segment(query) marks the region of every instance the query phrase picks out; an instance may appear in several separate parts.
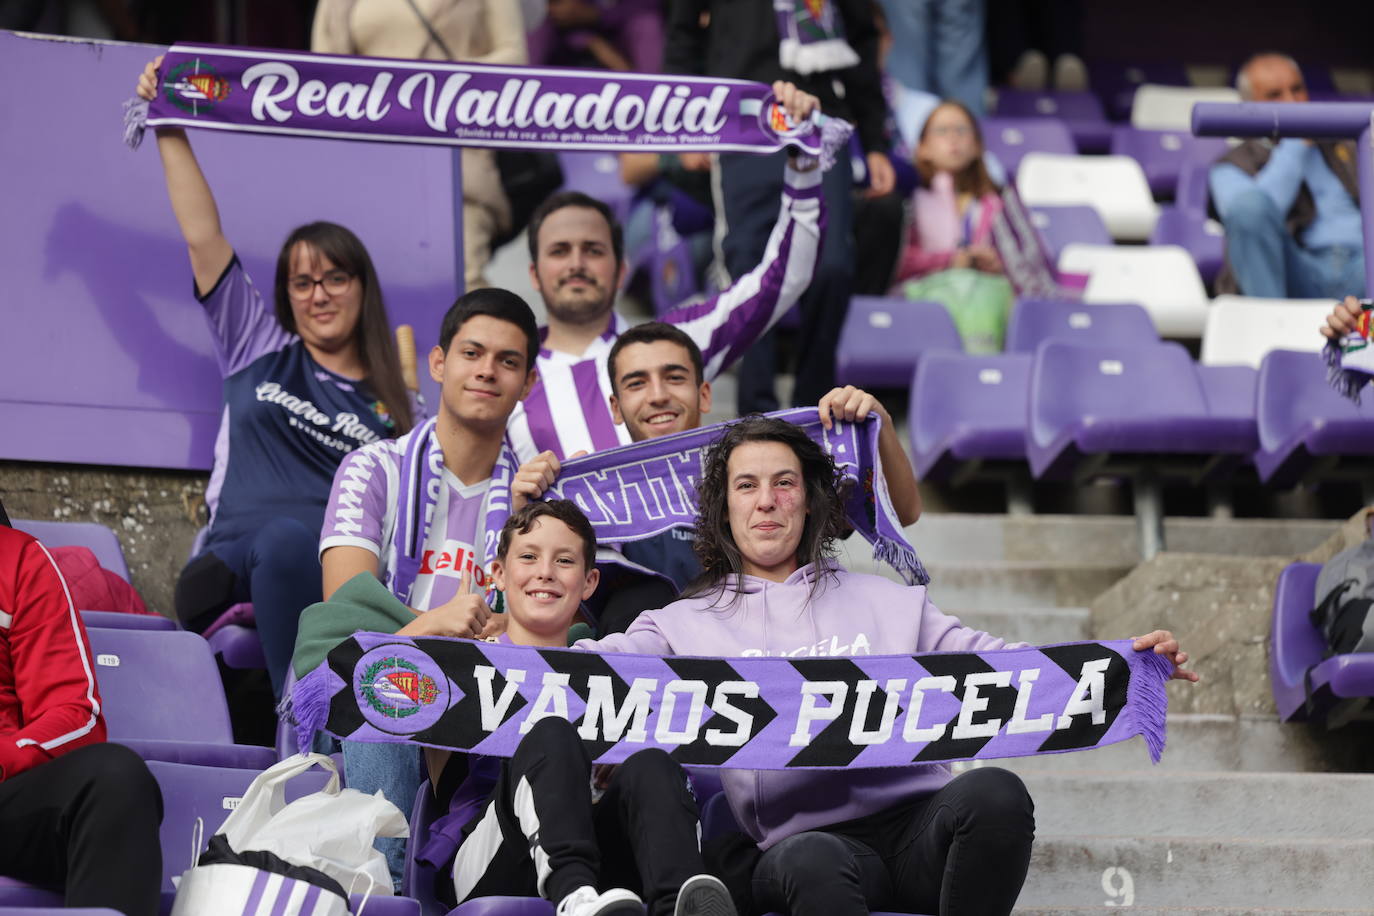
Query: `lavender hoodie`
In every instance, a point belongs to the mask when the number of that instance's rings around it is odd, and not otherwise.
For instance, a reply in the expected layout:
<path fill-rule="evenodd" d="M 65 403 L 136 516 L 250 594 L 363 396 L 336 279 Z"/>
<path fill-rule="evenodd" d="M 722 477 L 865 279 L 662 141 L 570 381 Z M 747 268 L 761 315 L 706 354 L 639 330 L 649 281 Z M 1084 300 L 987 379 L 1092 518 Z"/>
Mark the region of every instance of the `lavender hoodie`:
<path fill-rule="evenodd" d="M 984 651 L 1018 646 L 962 625 L 958 619 L 940 612 L 929 600 L 924 586 L 905 586 L 874 575 L 852 573 L 832 562 L 801 567 L 781 584 L 750 576 L 731 577 L 724 593 L 684 599 L 657 610 L 643 612 L 625 633 L 575 643 L 582 650 L 660 655 L 806 657 Z M 722 769 L 718 772 L 737 822 L 764 849 L 798 832 L 825 827 L 933 793 L 952 778 L 946 764 L 891 768 L 797 772 Z"/>

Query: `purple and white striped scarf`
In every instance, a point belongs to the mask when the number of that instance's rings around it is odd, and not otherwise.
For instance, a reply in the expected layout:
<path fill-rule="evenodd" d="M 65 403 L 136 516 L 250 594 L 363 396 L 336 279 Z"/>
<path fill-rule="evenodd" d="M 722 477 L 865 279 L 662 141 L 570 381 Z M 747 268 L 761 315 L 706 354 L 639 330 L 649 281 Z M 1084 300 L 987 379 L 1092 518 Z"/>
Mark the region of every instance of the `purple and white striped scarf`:
<path fill-rule="evenodd" d="M 697 490 L 706 451 L 721 436 L 728 424 L 717 424 L 602 451 L 565 462 L 558 477 L 544 497 L 571 499 L 586 513 L 601 543 L 624 543 L 652 537 L 676 527 L 691 527 L 697 516 Z M 930 578 L 904 534 L 889 496 L 878 455 L 879 417 L 871 415 L 861 423 L 835 422 L 829 431 L 822 426 L 816 407 L 782 410 L 768 415 L 797 425 L 830 455 L 845 478 L 851 482 L 845 504 L 847 519 L 873 546 L 875 557 L 896 569 L 908 584 L 927 584 Z"/>
<path fill-rule="evenodd" d="M 1366 300 L 1362 305 L 1361 317 L 1355 331 L 1341 339 L 1329 341 L 1323 349 L 1323 356 L 1328 368 L 1328 380 L 1334 389 L 1357 404 L 1361 403 L 1361 391 L 1374 380 L 1374 336 L 1374 308 Z"/>
<path fill-rule="evenodd" d="M 158 96 L 149 104 L 137 99 L 126 106 L 126 142 L 136 148 L 145 127 L 169 126 L 334 138 L 518 149 L 772 152 L 790 145 L 818 158 L 826 169 L 845 147 L 851 128 L 846 122 L 817 114 L 801 124 L 793 123 L 765 85 L 742 80 L 354 57 L 201 45 L 174 45 L 163 58 Z"/>
<path fill-rule="evenodd" d="M 847 42 L 843 23 L 832 0 L 774 0 L 773 4 L 777 21 L 780 41 L 779 57 L 782 67 L 804 75 L 848 68 L 860 63 L 860 57 Z"/>
<path fill-rule="evenodd" d="M 437 418 L 430 418 L 413 432 L 399 462 L 400 497 L 392 544 L 395 560 L 395 571 L 388 584 L 392 592 L 401 602 L 410 603 L 410 593 L 421 566 L 426 534 L 432 522 L 440 492 L 445 463 L 442 449 L 434 433 Z M 510 515 L 510 486 L 519 464 L 509 444 L 504 442 L 494 468 L 482 508 L 483 518 L 482 568 L 489 576 L 496 553 L 500 530 Z M 487 603 L 496 604 L 499 595 L 493 585 L 486 594 Z"/>
<path fill-rule="evenodd" d="M 296 683 L 291 703 L 302 747 L 321 729 L 346 740 L 420 745 L 508 758 L 537 719 L 557 716 L 573 723 L 596 763 L 617 763 L 644 748 L 662 748 L 683 765 L 757 769 L 822 769 L 890 767 L 955 760 L 1024 756 L 1089 749 L 1142 735 L 1155 762 L 1164 747 L 1170 662 L 1152 651 L 1134 652 L 1128 639 L 982 652 L 850 657 L 841 670 L 834 659 L 665 657 L 512 646 L 445 638 L 409 639 L 392 634 L 357 633 L 334 648 L 323 663 Z"/>

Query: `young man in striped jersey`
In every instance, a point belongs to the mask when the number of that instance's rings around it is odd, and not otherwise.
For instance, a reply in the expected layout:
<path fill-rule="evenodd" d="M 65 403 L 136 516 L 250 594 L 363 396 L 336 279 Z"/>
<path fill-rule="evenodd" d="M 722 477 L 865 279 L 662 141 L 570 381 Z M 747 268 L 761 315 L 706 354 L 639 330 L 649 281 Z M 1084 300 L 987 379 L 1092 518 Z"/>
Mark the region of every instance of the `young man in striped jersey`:
<path fill-rule="evenodd" d="M 154 916 L 158 911 L 162 867 L 158 830 L 163 813 L 158 785 L 142 760 L 130 749 L 108 743 L 89 643 L 66 583 L 46 547 L 30 536 L 11 528 L 0 505 L 0 875 L 63 889 L 66 907 L 110 907 L 130 916 Z"/>
<path fill-rule="evenodd" d="M 580 451 L 595 451 L 631 442 L 629 431 L 610 414 L 606 359 L 615 338 L 629 327 L 613 308 L 625 272 L 622 231 L 605 204 L 578 192 L 562 192 L 548 199 L 532 216 L 528 230 L 533 284 L 543 298 L 549 316 L 537 362 L 539 378 L 527 399 L 513 413 L 508 432 L 519 459 L 557 462 Z M 727 289 L 706 301 L 669 312 L 663 320 L 684 330 L 704 354 L 705 376 L 709 381 L 734 362 L 793 305 L 811 283 L 822 235 L 821 171 L 810 157 L 789 158 L 779 214 L 760 263 Z M 774 83 L 774 93 L 795 122 L 803 121 L 819 108 L 816 98 L 788 83 Z"/>

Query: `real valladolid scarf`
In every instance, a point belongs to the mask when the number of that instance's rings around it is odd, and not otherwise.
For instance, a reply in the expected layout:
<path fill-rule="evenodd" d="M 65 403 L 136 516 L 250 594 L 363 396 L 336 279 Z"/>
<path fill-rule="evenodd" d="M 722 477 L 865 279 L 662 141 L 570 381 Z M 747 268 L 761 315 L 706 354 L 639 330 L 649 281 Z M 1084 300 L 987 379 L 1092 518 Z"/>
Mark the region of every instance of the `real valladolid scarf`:
<path fill-rule="evenodd" d="M 1374 378 L 1374 334 L 1371 327 L 1371 320 L 1374 314 L 1369 304 L 1364 304 L 1355 331 L 1341 339 L 1328 342 L 1323 351 L 1323 355 L 1328 367 L 1328 380 L 1338 392 L 1359 404 L 1361 399 L 1360 393 Z"/>
<path fill-rule="evenodd" d="M 174 45 L 163 58 L 159 91 L 152 103 L 131 102 L 126 109 L 126 141 L 136 148 L 145 127 L 169 126 L 337 138 L 492 147 L 504 149 L 702 151 L 770 152 L 791 145 L 820 158 L 823 168 L 833 163 L 835 151 L 844 149 L 851 127 L 844 121 L 819 115 L 794 125 L 764 84 L 740 80 L 354 57 L 199 45 Z"/>
<path fill-rule="evenodd" d="M 334 648 L 323 663 L 295 684 L 291 705 L 303 748 L 318 729 L 354 741 L 403 743 L 509 757 L 535 722 L 550 715 L 571 721 L 597 763 L 618 763 L 642 748 L 662 748 L 684 765 L 758 769 L 888 767 L 966 759 L 983 759 L 1085 750 L 1142 735 L 1156 763 L 1164 747 L 1167 701 L 1164 687 L 1173 667 L 1162 655 L 1132 650 L 1130 641 L 1088 642 L 999 651 L 826 659 L 662 657 L 511 646 L 443 638 L 409 639 L 392 634 L 357 633 Z"/>
<path fill-rule="evenodd" d="M 706 450 L 720 438 L 728 422 L 622 446 L 566 462 L 545 498 L 565 498 L 576 502 L 590 520 L 600 543 L 622 543 L 648 538 L 675 527 L 691 526 L 697 517 L 697 490 Z M 895 568 L 908 584 L 926 584 L 930 581 L 912 546 L 906 541 L 888 493 L 878 457 L 879 418 L 874 414 L 860 423 L 836 422 L 829 431 L 822 426 L 816 408 L 796 408 L 768 414 L 800 427 L 831 456 L 849 484 L 844 510 L 851 525 L 873 545 L 875 558 Z"/>

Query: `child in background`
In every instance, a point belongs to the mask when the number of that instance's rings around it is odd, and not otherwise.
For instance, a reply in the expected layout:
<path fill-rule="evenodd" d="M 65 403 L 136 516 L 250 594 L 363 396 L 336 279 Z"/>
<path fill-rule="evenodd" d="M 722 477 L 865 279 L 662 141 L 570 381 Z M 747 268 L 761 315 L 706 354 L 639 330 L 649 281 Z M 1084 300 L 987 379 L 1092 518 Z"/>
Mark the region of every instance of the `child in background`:
<path fill-rule="evenodd" d="M 969 353 L 1000 352 L 1013 294 L 992 241 L 992 225 L 1002 210 L 1001 197 L 983 162 L 983 140 L 976 119 L 960 102 L 944 101 L 931 112 L 921 131 L 914 161 L 922 180 L 912 200 L 913 213 L 899 260 L 894 293 L 912 301 L 939 301 L 951 314 Z"/>

